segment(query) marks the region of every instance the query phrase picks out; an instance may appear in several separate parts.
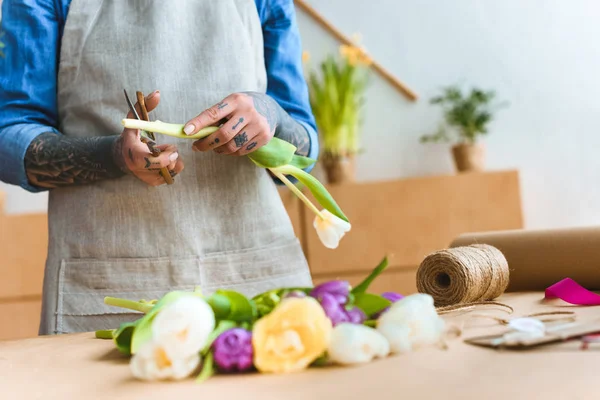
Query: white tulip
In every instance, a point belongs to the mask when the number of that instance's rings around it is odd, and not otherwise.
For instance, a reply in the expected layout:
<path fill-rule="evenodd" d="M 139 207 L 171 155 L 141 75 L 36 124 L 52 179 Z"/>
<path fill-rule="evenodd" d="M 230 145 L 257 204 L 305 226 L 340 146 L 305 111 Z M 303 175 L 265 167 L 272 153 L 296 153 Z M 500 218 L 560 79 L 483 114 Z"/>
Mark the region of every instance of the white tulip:
<path fill-rule="evenodd" d="M 430 295 L 424 294 L 413 294 L 393 303 L 388 311 L 381 315 L 377 321 L 377 330 L 385 336 L 390 344 L 391 353 L 402 353 L 409 352 L 420 347 L 440 343 L 444 332 L 444 322 L 438 315 L 435 309 L 433 299 Z"/>
<path fill-rule="evenodd" d="M 338 247 L 340 241 L 345 234 L 351 230 L 351 224 L 334 215 L 327 210 L 322 210 L 320 213 L 322 217 L 316 215 L 313 225 L 321 241 L 326 248 L 334 249 Z"/>
<path fill-rule="evenodd" d="M 338 364 L 346 365 L 367 363 L 378 357 L 386 357 L 390 351 L 390 346 L 386 338 L 376 330 L 363 325 L 347 323 L 340 323 L 333 330 L 330 343 L 327 352 L 330 360 Z"/>
<path fill-rule="evenodd" d="M 195 296 L 185 296 L 162 308 L 152 322 L 152 335 L 154 342 L 166 350 L 170 356 L 179 359 L 184 359 L 200 352 L 206 344 L 209 336 L 215 328 L 215 318 L 213 310 L 207 302 L 200 298 Z"/>
<path fill-rule="evenodd" d="M 166 349 L 154 341 L 149 341 L 143 345 L 130 361 L 130 366 L 132 373 L 136 378 L 148 381 L 172 379 L 173 380 L 180 380 L 188 377 L 191 373 L 195 371 L 200 362 L 200 357 L 198 353 L 181 358 L 173 358 Z"/>

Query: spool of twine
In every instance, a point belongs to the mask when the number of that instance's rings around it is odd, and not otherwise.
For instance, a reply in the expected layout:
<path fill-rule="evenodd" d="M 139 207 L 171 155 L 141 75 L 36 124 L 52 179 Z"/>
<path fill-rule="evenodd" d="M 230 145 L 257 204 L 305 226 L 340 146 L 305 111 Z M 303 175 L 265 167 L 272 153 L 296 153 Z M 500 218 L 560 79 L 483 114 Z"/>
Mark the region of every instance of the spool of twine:
<path fill-rule="evenodd" d="M 417 274 L 417 287 L 419 292 L 428 294 L 432 296 L 437 307 L 449 306 L 459 304 L 493 300 L 503 294 L 509 284 L 509 271 L 507 261 L 502 252 L 493 246 L 477 244 L 463 247 L 459 247 L 435 252 L 427 256 L 420 265 Z"/>

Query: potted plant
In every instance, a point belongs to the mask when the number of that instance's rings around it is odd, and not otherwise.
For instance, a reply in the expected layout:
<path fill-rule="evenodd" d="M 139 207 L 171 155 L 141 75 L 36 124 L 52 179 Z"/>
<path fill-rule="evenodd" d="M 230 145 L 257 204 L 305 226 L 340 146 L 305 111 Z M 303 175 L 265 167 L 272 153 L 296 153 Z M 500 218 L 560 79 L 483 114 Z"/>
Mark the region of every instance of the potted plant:
<path fill-rule="evenodd" d="M 478 137 L 488 134 L 488 124 L 493 120 L 493 111 L 499 106 L 494 106 L 492 102 L 496 95 L 494 91 L 486 91 L 476 88 L 467 93 L 463 93 L 459 87 L 455 86 L 443 88 L 443 93 L 431 99 L 430 104 L 442 106 L 447 127 L 442 125 L 435 134 L 421 136 L 421 142 L 454 142 L 452 149 L 453 156 L 456 167 L 459 172 L 476 171 L 482 171 L 485 167 L 485 148 L 483 144 L 478 142 Z"/>
<path fill-rule="evenodd" d="M 320 75 L 315 71 L 311 71 L 308 79 L 311 106 L 314 114 L 321 141 L 321 158 L 328 183 L 336 184 L 350 182 L 355 179 L 354 159 L 359 150 L 359 130 L 362 122 L 361 115 L 368 75 L 367 71 L 371 61 L 362 48 L 344 45 L 340 49 L 340 57 L 329 56 L 320 64 Z"/>

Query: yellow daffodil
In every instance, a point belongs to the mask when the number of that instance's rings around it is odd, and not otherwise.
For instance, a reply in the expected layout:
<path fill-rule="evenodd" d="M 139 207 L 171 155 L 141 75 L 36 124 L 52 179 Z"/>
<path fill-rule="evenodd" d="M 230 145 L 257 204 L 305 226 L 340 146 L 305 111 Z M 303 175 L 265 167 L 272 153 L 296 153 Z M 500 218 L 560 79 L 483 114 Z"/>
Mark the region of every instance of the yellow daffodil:
<path fill-rule="evenodd" d="M 351 230 L 351 224 L 334 215 L 327 210 L 322 210 L 315 218 L 313 224 L 319 238 L 325 247 L 332 249 L 334 249 L 338 247 L 340 241 L 345 234 Z"/>
<path fill-rule="evenodd" d="M 309 62 L 310 60 L 310 53 L 308 51 L 304 51 L 302 54 L 302 62 L 305 64 Z"/>
<path fill-rule="evenodd" d="M 312 297 L 284 299 L 271 313 L 256 322 L 253 328 L 253 335 L 254 363 L 259 372 L 280 373 L 295 372 L 306 368 L 315 360 L 323 354 L 329 345 L 332 331 L 332 326 L 331 322 L 318 302 Z"/>

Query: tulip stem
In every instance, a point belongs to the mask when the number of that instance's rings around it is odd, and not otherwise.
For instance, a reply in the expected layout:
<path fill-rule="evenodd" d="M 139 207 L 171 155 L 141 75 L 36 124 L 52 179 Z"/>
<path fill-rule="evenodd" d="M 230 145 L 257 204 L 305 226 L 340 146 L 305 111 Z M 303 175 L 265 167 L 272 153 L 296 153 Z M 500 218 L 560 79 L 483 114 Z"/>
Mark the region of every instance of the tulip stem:
<path fill-rule="evenodd" d="M 99 339 L 113 339 L 114 335 L 113 337 L 114 330 L 99 330 L 95 332 L 95 337 Z"/>
<path fill-rule="evenodd" d="M 300 198 L 300 200 L 320 218 L 324 221 L 324 217 L 322 214 L 306 196 L 282 173 L 275 168 L 271 168 L 270 171 L 286 185 L 296 196 Z"/>
<path fill-rule="evenodd" d="M 154 306 L 154 305 L 147 303 L 143 303 L 131 300 L 109 297 L 105 297 L 104 302 L 106 305 L 138 311 L 144 313 L 144 314 L 150 311 Z"/>

